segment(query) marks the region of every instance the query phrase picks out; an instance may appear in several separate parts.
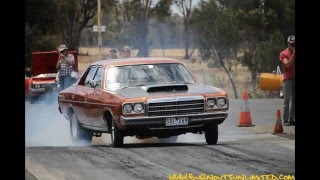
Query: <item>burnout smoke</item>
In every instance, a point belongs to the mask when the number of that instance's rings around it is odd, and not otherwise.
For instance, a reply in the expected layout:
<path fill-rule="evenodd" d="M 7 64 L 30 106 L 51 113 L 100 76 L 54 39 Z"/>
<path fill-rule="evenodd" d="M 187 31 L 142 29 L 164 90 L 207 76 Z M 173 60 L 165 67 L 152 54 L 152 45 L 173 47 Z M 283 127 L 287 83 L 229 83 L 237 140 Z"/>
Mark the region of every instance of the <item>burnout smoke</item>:
<path fill-rule="evenodd" d="M 43 97 L 36 99 L 31 105 L 29 101 L 25 101 L 25 146 L 68 146 L 73 145 L 70 135 L 69 127 L 69 123 L 58 110 L 58 106 L 56 96 L 50 96 L 51 99 L 48 102 L 44 95 Z"/>

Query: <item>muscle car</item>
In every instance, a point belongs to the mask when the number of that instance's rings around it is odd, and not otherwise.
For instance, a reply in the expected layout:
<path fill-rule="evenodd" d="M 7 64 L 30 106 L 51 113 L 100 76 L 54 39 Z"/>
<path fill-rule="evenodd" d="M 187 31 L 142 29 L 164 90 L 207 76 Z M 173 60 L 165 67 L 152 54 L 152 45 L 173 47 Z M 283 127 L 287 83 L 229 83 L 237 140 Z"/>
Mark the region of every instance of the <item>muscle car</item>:
<path fill-rule="evenodd" d="M 205 139 L 207 144 L 217 144 L 218 138 L 218 125 L 222 123 L 228 116 L 229 104 L 229 100 L 226 92 L 219 88 L 199 83 L 194 75 L 191 71 L 182 61 L 170 58 L 157 57 L 139 58 L 134 58 L 103 60 L 96 61 L 89 66 L 76 83 L 60 92 L 58 96 L 58 108 L 60 112 L 70 123 L 70 132 L 72 140 L 76 143 L 85 140 L 91 142 L 93 136 L 99 137 L 103 133 L 110 133 L 113 147 L 123 147 L 124 137 L 129 136 L 135 136 L 138 138 L 158 137 L 159 139 L 173 137 L 187 133 L 205 134 Z"/>
<path fill-rule="evenodd" d="M 43 52 L 32 52 L 32 77 L 25 77 L 25 96 L 29 99 L 31 104 L 38 102 L 38 100 L 43 99 L 47 103 L 51 103 L 54 99 L 57 100 L 58 88 L 56 62 L 57 64 L 59 54 L 58 51 L 47 51 Z M 75 58 L 75 63 L 74 68 L 76 72 L 78 72 L 77 53 L 76 51 L 68 51 L 73 54 Z"/>

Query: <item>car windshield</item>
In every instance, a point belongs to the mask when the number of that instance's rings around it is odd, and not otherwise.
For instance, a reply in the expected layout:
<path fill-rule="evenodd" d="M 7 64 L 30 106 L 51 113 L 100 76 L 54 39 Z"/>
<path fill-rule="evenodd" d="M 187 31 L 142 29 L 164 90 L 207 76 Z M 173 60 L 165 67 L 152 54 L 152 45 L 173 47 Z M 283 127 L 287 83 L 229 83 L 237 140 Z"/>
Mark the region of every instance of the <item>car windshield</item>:
<path fill-rule="evenodd" d="M 168 64 L 150 64 L 134 65 L 120 66 L 112 67 L 108 68 L 107 76 L 107 80 L 105 86 L 106 88 L 110 89 L 114 89 L 130 87 L 135 86 L 140 86 L 156 84 L 191 84 L 195 83 L 195 80 L 184 66 L 183 64 L 175 63 Z"/>

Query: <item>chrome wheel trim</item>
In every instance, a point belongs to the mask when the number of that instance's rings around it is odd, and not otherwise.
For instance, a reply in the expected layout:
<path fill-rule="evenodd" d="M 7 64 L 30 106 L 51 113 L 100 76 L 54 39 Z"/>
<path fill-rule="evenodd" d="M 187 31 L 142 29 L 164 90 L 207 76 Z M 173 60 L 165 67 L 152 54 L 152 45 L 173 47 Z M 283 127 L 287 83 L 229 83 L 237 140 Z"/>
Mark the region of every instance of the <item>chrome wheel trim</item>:
<path fill-rule="evenodd" d="M 112 143 L 114 143 L 115 135 L 115 134 L 114 130 L 115 132 L 114 127 L 114 123 L 112 120 L 112 124 L 111 131 L 112 129 L 111 133 L 111 137 Z"/>
<path fill-rule="evenodd" d="M 72 132 L 72 136 L 75 137 L 77 136 L 77 122 L 78 124 L 77 119 L 75 116 L 76 115 L 73 115 L 74 117 L 73 116 L 71 126 L 72 130 L 71 128 Z"/>

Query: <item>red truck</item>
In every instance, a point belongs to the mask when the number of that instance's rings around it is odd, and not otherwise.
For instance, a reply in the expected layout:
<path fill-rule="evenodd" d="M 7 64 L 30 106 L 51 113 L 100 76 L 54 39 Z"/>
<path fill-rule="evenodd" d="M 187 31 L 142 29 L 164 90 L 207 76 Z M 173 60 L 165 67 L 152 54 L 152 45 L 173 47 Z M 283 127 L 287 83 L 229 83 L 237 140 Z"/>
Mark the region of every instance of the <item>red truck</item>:
<path fill-rule="evenodd" d="M 25 76 L 25 95 L 26 99 L 29 99 L 32 104 L 38 101 L 44 100 L 47 104 L 57 100 L 58 86 L 56 63 L 57 63 L 59 54 L 58 51 L 48 51 L 46 52 L 32 52 L 32 66 L 31 71 L 32 75 L 29 77 Z M 75 59 L 74 71 L 78 73 L 78 66 L 77 51 L 69 51 L 69 53 L 73 54 Z"/>

